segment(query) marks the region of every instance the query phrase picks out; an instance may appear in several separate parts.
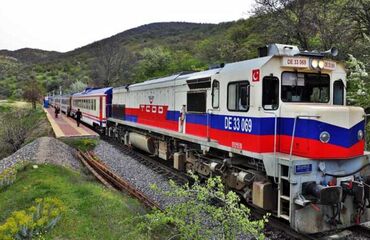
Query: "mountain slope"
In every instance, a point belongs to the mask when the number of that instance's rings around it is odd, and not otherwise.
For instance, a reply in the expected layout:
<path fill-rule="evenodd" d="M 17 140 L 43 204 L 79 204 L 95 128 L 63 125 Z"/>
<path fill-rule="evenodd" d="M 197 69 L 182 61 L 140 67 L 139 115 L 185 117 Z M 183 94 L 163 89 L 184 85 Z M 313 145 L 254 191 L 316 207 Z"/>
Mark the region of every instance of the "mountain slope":
<path fill-rule="evenodd" d="M 61 53 L 54 51 L 48 51 L 37 49 L 27 48 L 23 48 L 18 50 L 13 51 L 5 50 L 0 50 L 0 55 L 14 58 L 18 60 L 19 61 L 26 63 L 33 63 L 38 62 L 52 58 L 57 56 L 61 54 Z"/>
<path fill-rule="evenodd" d="M 264 41 L 252 34 L 249 40 L 249 34 L 250 28 L 256 24 L 251 19 L 217 24 L 208 24 L 176 22 L 152 23 L 128 30 L 65 53 L 52 52 L 27 48 L 14 51 L 1 50 L 0 55 L 18 59 L 18 68 L 16 72 L 0 71 L 0 85 L 4 89 L 9 88 L 5 96 L 13 95 L 17 88 L 22 87 L 28 76 L 33 75 L 44 86 L 45 90 L 49 92 L 62 86 L 63 89 L 71 89 L 71 85 L 78 80 L 92 86 L 115 86 L 131 82 L 142 81 L 146 79 L 170 74 L 181 71 L 206 69 L 209 64 L 244 59 L 255 56 L 257 46 L 263 45 Z M 241 38 L 248 40 L 249 48 L 243 48 Z M 107 66 L 107 62 L 113 62 L 113 66 Z M 244 33 L 240 35 L 241 28 Z M 247 23 L 252 22 L 251 27 Z"/>

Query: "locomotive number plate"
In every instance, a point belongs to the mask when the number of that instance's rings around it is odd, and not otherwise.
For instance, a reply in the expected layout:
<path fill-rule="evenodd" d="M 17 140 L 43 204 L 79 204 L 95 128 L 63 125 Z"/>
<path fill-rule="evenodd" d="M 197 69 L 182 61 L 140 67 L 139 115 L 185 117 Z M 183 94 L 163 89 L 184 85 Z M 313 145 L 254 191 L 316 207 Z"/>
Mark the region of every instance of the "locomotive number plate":
<path fill-rule="evenodd" d="M 295 165 L 295 174 L 300 174 L 311 173 L 312 171 L 312 164 L 304 164 L 302 165 Z"/>
<path fill-rule="evenodd" d="M 284 57 L 282 60 L 282 66 L 287 67 L 305 68 L 308 68 L 309 66 L 309 59 L 304 57 Z"/>
<path fill-rule="evenodd" d="M 233 131 L 250 133 L 252 132 L 252 128 L 253 122 L 252 124 L 252 119 L 248 118 L 240 117 L 236 117 L 228 116 L 230 117 L 225 117 L 224 122 L 224 129 Z"/>

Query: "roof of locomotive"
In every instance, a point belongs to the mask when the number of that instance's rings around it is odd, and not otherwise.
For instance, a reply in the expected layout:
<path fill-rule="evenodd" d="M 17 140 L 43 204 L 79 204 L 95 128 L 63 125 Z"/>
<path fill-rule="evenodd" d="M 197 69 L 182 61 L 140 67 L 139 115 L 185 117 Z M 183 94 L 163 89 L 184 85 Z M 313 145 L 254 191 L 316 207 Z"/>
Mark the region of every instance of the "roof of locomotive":
<path fill-rule="evenodd" d="M 91 96 L 100 95 L 111 94 L 112 91 L 112 87 L 107 87 L 105 88 L 87 88 L 83 91 L 82 92 L 73 94 L 72 96 Z"/>
<path fill-rule="evenodd" d="M 167 87 L 169 84 L 174 85 L 179 85 L 186 84 L 187 79 L 188 80 L 201 79 L 210 77 L 221 72 L 225 72 L 232 71 L 239 68 L 239 69 L 244 70 L 242 69 L 261 67 L 269 61 L 273 56 L 266 56 L 268 57 L 263 57 L 225 64 L 225 66 L 223 67 L 213 69 L 197 72 L 185 74 L 177 74 L 160 78 L 148 80 L 143 82 L 114 88 L 115 93 L 116 92 L 132 90 L 140 90 L 148 88 L 156 88 L 152 85 L 156 85 L 156 87 Z"/>

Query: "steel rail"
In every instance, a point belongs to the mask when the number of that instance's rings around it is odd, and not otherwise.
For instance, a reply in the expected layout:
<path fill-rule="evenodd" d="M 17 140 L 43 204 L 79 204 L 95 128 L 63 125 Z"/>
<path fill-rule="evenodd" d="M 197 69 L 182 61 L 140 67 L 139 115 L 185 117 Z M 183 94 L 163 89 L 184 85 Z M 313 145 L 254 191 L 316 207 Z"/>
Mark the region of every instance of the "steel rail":
<path fill-rule="evenodd" d="M 157 160 L 140 152 L 136 151 L 137 150 L 130 147 L 116 142 L 111 139 L 105 137 L 101 139 L 103 139 L 112 145 L 117 147 L 116 149 L 127 155 L 131 157 L 135 160 L 148 167 L 152 170 L 161 175 L 176 182 L 177 184 L 182 185 L 191 182 L 191 178 L 185 173 L 168 166 L 164 163 L 164 160 L 159 159 Z"/>
<path fill-rule="evenodd" d="M 78 151 L 78 157 L 81 161 L 93 174 L 98 180 L 102 182 L 105 186 L 117 189 L 117 190 L 126 192 L 131 196 L 136 198 L 143 203 L 148 207 L 153 208 L 162 209 L 158 204 L 152 200 L 142 192 L 136 188 L 127 181 L 121 178 L 112 171 L 104 164 L 98 159 L 96 155 L 88 152 L 84 153 L 85 152 Z"/>

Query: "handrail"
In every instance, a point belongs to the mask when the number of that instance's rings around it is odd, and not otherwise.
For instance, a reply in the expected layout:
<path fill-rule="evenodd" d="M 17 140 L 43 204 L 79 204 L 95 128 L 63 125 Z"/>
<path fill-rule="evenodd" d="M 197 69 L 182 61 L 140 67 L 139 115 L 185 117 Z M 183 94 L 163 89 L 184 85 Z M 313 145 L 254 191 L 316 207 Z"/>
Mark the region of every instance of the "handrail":
<path fill-rule="evenodd" d="M 320 118 L 320 116 L 318 115 L 297 115 L 294 120 L 292 136 L 290 148 L 289 162 L 290 160 L 291 162 L 293 150 L 293 146 L 295 135 L 296 127 L 296 123 L 299 118 L 309 118 L 313 117 L 316 118 Z"/>
<path fill-rule="evenodd" d="M 207 130 L 206 128 L 207 132 L 207 141 L 210 142 L 210 116 L 212 113 L 212 109 L 208 109 L 206 113 L 207 117 Z"/>
<path fill-rule="evenodd" d="M 276 163 L 275 172 L 274 181 L 276 185 L 278 182 L 277 180 L 276 182 L 276 178 L 275 176 L 277 175 L 276 172 L 278 168 L 278 162 L 276 158 L 277 152 L 276 146 L 277 144 L 277 121 L 278 115 L 274 112 L 264 111 L 264 113 L 270 114 L 274 115 L 275 119 L 274 117 L 274 162 Z"/>
<path fill-rule="evenodd" d="M 364 149 L 366 152 L 367 148 L 367 130 L 366 132 L 367 124 L 367 118 L 368 116 L 369 118 L 370 114 L 364 114 L 364 122 L 365 120 L 364 129 L 364 134 L 365 146 L 364 148 L 366 149 Z"/>

